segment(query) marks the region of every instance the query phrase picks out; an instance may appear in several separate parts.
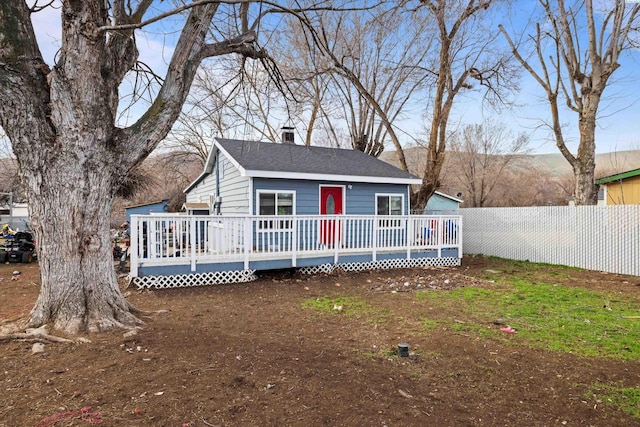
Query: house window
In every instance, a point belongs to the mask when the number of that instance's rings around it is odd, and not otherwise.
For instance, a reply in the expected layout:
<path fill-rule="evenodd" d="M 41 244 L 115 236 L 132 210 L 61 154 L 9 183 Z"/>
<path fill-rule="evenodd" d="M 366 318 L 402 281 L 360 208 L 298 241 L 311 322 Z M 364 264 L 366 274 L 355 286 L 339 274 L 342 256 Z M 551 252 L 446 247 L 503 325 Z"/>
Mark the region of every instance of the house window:
<path fill-rule="evenodd" d="M 376 194 L 376 211 L 377 215 L 382 216 L 403 215 L 404 202 L 404 196 L 396 194 Z M 400 220 L 384 219 L 379 219 L 378 225 L 383 228 L 398 227 L 402 226 Z"/>
<path fill-rule="evenodd" d="M 258 209 L 259 215 L 264 216 L 294 215 L 294 199 L 295 193 L 290 191 L 284 192 L 278 192 L 258 191 Z M 286 229 L 291 228 L 292 224 L 290 220 L 283 220 L 276 222 L 272 220 L 260 220 L 260 228 L 273 228 L 277 227 L 281 229 Z"/>

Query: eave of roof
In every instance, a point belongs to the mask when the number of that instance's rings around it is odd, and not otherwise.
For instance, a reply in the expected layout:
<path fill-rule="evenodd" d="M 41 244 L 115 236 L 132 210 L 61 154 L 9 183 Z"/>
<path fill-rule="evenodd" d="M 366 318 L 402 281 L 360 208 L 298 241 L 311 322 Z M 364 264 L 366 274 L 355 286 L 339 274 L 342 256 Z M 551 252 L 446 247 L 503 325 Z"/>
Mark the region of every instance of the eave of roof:
<path fill-rule="evenodd" d="M 124 206 L 124 209 L 129 209 L 133 208 L 146 206 L 165 203 L 169 200 L 167 199 L 162 199 L 162 200 L 151 202 L 143 203 L 134 205 Z"/>
<path fill-rule="evenodd" d="M 199 202 L 187 202 L 182 205 L 187 209 L 209 209 L 209 205 L 207 203 Z"/>
<path fill-rule="evenodd" d="M 601 178 L 596 180 L 596 184 L 604 184 L 612 182 L 626 179 L 640 175 L 640 168 L 631 170 Z"/>
<path fill-rule="evenodd" d="M 464 201 L 455 197 L 448 195 L 439 191 L 435 191 L 435 194 L 437 194 L 441 196 L 449 199 L 459 203 L 464 203 Z"/>
<path fill-rule="evenodd" d="M 304 180 L 325 181 L 342 182 L 346 181 L 350 182 L 396 184 L 421 184 L 422 180 L 418 178 L 398 178 L 352 175 L 318 174 L 307 173 L 289 172 L 260 171 L 259 170 L 246 170 L 240 175 L 249 177 L 266 178 L 293 179 Z"/>

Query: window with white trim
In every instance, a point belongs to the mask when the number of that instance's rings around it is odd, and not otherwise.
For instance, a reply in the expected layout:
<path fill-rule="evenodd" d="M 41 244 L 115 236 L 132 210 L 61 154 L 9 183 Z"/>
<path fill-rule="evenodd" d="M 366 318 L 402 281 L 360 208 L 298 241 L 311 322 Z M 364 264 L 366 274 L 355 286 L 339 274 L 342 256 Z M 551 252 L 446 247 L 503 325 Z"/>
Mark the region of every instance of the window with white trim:
<path fill-rule="evenodd" d="M 400 194 L 376 194 L 376 213 L 380 216 L 386 216 L 403 215 L 404 205 L 404 195 Z M 379 219 L 378 225 L 383 228 L 400 227 L 401 225 L 400 220 L 384 219 Z"/>
<path fill-rule="evenodd" d="M 262 216 L 270 216 L 295 215 L 295 192 L 291 191 L 257 191 L 257 198 L 258 214 Z M 284 220 L 276 222 L 272 220 L 259 220 L 260 228 L 272 228 L 287 229 L 292 227 L 291 220 Z"/>

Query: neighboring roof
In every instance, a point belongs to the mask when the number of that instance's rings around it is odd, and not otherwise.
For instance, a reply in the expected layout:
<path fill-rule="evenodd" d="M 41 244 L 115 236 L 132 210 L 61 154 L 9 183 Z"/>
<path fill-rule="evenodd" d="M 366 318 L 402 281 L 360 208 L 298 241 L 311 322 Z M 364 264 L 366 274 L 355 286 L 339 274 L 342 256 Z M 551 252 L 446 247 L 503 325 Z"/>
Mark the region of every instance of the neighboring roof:
<path fill-rule="evenodd" d="M 189 203 L 184 203 L 183 206 L 186 209 L 192 210 L 203 209 L 209 209 L 209 205 L 207 203 L 193 202 L 187 202 Z"/>
<path fill-rule="evenodd" d="M 158 204 L 168 203 L 168 199 L 164 199 L 157 201 L 144 203 L 140 204 L 125 206 L 124 209 L 128 209 L 146 206 Z"/>
<path fill-rule="evenodd" d="M 638 169 L 631 170 L 601 178 L 596 180 L 596 184 L 604 184 L 629 178 L 634 177 L 640 175 L 640 168 Z"/>
<path fill-rule="evenodd" d="M 436 194 L 454 201 L 460 203 L 464 203 L 464 201 L 455 197 L 448 195 L 439 191 L 435 191 L 434 195 L 435 194 Z"/>

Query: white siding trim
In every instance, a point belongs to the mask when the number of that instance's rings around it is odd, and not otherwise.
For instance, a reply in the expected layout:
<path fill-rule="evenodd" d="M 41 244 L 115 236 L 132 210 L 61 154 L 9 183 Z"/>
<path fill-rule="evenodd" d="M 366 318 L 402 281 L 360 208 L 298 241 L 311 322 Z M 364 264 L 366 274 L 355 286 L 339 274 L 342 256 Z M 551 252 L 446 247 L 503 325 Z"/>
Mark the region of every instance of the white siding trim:
<path fill-rule="evenodd" d="M 352 182 L 377 183 L 388 184 L 421 184 L 423 179 L 415 178 L 403 178 L 381 177 L 342 175 L 319 174 L 315 174 L 295 172 L 269 171 L 247 170 L 241 168 L 240 172 L 242 176 L 265 178 L 296 179 L 303 180 L 343 181 Z"/>
<path fill-rule="evenodd" d="M 234 166 L 240 173 L 241 176 L 253 176 L 246 173 L 247 171 L 231 156 L 214 138 L 214 143 L 217 148 L 224 154 L 228 161 L 230 161 Z"/>

